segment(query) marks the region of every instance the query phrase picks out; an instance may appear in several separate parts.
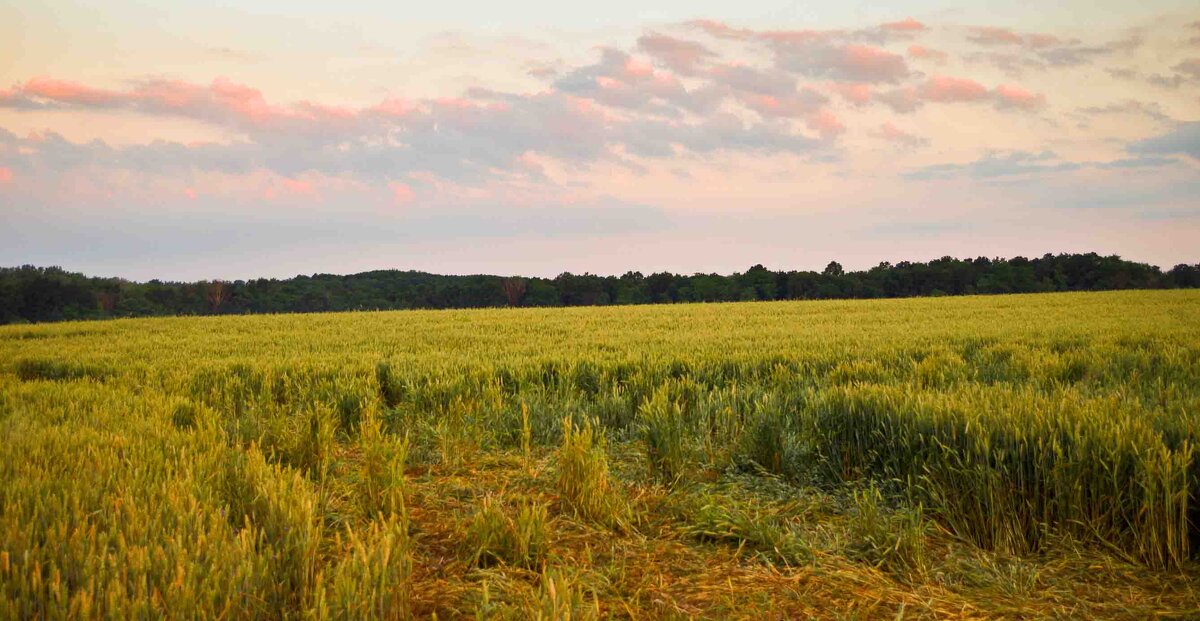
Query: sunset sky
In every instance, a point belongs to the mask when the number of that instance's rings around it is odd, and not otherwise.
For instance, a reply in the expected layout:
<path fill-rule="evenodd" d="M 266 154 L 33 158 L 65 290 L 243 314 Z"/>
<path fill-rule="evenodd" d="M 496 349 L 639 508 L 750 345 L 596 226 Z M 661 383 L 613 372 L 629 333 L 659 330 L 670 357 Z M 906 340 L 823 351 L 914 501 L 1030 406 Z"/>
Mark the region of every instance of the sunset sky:
<path fill-rule="evenodd" d="M 1032 3 L 711 1 L 574 3 L 543 1 L 402 3 L 318 2 L 51 2 L 0 0 L 0 265 L 58 265 L 88 274 L 143 279 L 244 278 L 394 268 L 449 273 L 520 274 L 741 271 L 758 262 L 772 269 L 820 269 L 832 258 L 855 270 L 886 261 L 1093 251 L 1161 265 L 1200 261 L 1200 10 L 1193 1 Z"/>

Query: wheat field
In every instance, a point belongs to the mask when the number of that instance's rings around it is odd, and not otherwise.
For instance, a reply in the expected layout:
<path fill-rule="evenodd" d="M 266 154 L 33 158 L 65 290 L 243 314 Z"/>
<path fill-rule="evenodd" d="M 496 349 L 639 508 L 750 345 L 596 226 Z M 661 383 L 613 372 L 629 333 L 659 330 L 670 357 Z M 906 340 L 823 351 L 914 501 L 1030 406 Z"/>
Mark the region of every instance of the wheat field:
<path fill-rule="evenodd" d="M 538 618 L 1131 618 L 1200 616 L 1200 460 L 1195 453 L 1200 413 L 1200 292 L 1196 291 L 1131 291 L 923 299 L 165 318 L 0 327 L 0 618 Z"/>

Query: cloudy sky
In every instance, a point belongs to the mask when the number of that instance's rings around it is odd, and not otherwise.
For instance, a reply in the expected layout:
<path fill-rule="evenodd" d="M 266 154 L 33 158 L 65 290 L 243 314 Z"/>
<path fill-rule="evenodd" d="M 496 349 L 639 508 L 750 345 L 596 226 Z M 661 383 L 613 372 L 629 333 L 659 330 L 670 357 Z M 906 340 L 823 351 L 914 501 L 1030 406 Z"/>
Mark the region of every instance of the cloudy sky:
<path fill-rule="evenodd" d="M 739 271 L 758 262 L 774 269 L 819 269 L 833 258 L 854 269 L 889 261 L 1095 250 L 1161 265 L 1200 261 L 1200 11 L 1193 2 L 1065 1 L 1051 4 L 926 0 L 902 2 L 670 1 L 651 9 L 634 0 L 398 3 L 283 1 L 52 2 L 0 0 L 0 265 L 35 264 L 138 279 L 239 278 L 394 268 L 450 273 L 520 274 Z"/>

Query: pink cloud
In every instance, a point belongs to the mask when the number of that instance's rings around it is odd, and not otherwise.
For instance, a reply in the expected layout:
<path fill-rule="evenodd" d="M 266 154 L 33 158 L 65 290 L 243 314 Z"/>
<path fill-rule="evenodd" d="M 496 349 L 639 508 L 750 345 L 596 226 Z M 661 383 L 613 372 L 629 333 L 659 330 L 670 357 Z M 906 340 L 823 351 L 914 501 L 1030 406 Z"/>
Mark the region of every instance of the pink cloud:
<path fill-rule="evenodd" d="M 780 68 L 807 76 L 850 82 L 866 83 L 895 82 L 910 75 L 904 57 L 879 48 L 858 44 L 841 45 L 820 41 L 772 42 L 771 47 L 775 55 L 776 65 Z"/>
<path fill-rule="evenodd" d="M 123 95 L 123 98 L 130 102 L 141 100 L 147 103 L 162 109 L 173 110 L 186 110 L 203 104 L 206 94 L 205 89 L 194 85 L 177 81 L 161 81 L 145 84 L 133 92 Z"/>
<path fill-rule="evenodd" d="M 1045 97 L 1015 86 L 1003 85 L 990 89 L 973 79 L 935 75 L 919 86 L 908 86 L 883 93 L 874 97 L 898 112 L 912 112 L 927 102 L 946 103 L 969 103 L 991 101 L 999 108 L 1013 108 L 1030 111 L 1041 108 L 1045 103 Z"/>
<path fill-rule="evenodd" d="M 766 118 L 797 118 L 812 115 L 827 99 L 814 90 L 806 88 L 796 93 L 781 95 L 766 95 L 750 94 L 744 95 L 739 99 L 748 107 Z"/>
<path fill-rule="evenodd" d="M 567 95 L 590 99 L 603 105 L 635 111 L 662 111 L 671 105 L 695 111 L 708 108 L 713 101 L 705 101 L 694 92 L 685 88 L 679 78 L 669 72 L 656 70 L 653 66 L 622 51 L 611 48 L 601 48 L 601 58 L 597 63 L 579 68 L 562 76 L 554 85 L 556 91 Z"/>
<path fill-rule="evenodd" d="M 669 68 L 683 75 L 689 75 L 698 71 L 709 59 L 714 58 L 716 54 L 700 43 L 652 33 L 638 38 L 638 48 Z"/>
<path fill-rule="evenodd" d="M 416 110 L 415 104 L 408 100 L 400 98 L 388 98 L 367 110 L 385 115 L 400 117 L 406 116 L 412 113 Z"/>
<path fill-rule="evenodd" d="M 234 83 L 225 78 L 216 78 L 209 89 L 218 103 L 222 104 L 239 116 L 257 122 L 265 121 L 276 115 L 286 116 L 281 110 L 268 105 L 260 90 Z"/>
<path fill-rule="evenodd" d="M 1034 110 L 1045 106 L 1045 97 L 1039 94 L 1035 94 L 1020 87 L 1005 85 L 999 85 L 994 90 L 994 94 L 999 105 L 1003 107 L 1013 107 L 1028 110 Z"/>
<path fill-rule="evenodd" d="M 974 33 L 969 39 L 977 43 L 984 45 L 1002 45 L 1011 44 L 1018 45 L 1022 43 L 1022 37 L 1011 30 L 1003 28 L 993 27 L 980 27 L 974 29 Z"/>
<path fill-rule="evenodd" d="M 190 200 L 196 200 L 198 197 L 198 192 L 193 188 L 189 187 L 184 189 L 184 196 Z"/>
<path fill-rule="evenodd" d="M 988 98 L 988 89 L 981 84 L 971 79 L 942 76 L 933 76 L 922 86 L 921 95 L 927 101 L 947 102 L 978 101 Z"/>
<path fill-rule="evenodd" d="M 1021 34 L 1005 28 L 991 27 L 977 27 L 972 30 L 973 34 L 967 38 L 971 41 L 981 45 L 989 46 L 1006 45 L 1024 45 L 1035 48 L 1046 47 L 1062 43 L 1061 39 L 1053 35 L 1038 33 Z"/>
<path fill-rule="evenodd" d="M 257 180 L 261 187 L 258 191 L 259 197 L 264 200 L 274 200 L 284 197 L 290 197 L 304 199 L 318 199 L 319 195 L 316 187 L 311 181 L 280 176 L 263 171 L 250 174 L 249 178 Z"/>
<path fill-rule="evenodd" d="M 910 17 L 903 20 L 895 22 L 882 23 L 881 28 L 885 30 L 900 32 L 918 32 L 927 30 L 927 27 L 922 23 Z"/>
<path fill-rule="evenodd" d="M 393 199 L 397 204 L 403 205 L 412 202 L 415 198 L 415 192 L 408 184 L 393 181 L 387 184 L 392 193 Z"/>
<path fill-rule="evenodd" d="M 295 108 L 315 118 L 323 118 L 341 120 L 350 120 L 356 117 L 361 111 L 346 106 L 334 105 L 329 105 L 305 101 L 297 104 Z"/>
<path fill-rule="evenodd" d="M 10 168 L 4 167 L 0 167 L 0 184 L 10 183 L 14 177 L 14 173 Z"/>
<path fill-rule="evenodd" d="M 702 19 L 688 22 L 689 26 L 702 30 L 711 36 L 718 38 L 729 39 L 748 39 L 755 36 L 754 30 L 735 28 L 721 22 L 713 20 Z"/>
<path fill-rule="evenodd" d="M 572 111 L 582 115 L 589 115 L 600 114 L 600 112 L 591 100 L 581 97 L 567 95 L 567 100 Z"/>
<path fill-rule="evenodd" d="M 823 139 L 828 140 L 835 138 L 845 131 L 845 127 L 837 117 L 833 113 L 828 110 L 822 110 L 806 118 L 806 124 L 808 128 L 819 133 Z"/>
<path fill-rule="evenodd" d="M 637 78 L 648 77 L 654 75 L 654 68 L 649 64 L 631 57 L 626 60 L 623 69 L 628 76 Z"/>
<path fill-rule="evenodd" d="M 239 125 L 261 126 L 267 123 L 347 119 L 358 113 L 354 110 L 301 102 L 289 108 L 269 105 L 259 90 L 220 78 L 205 86 L 170 80 L 153 80 L 140 83 L 127 90 L 112 90 L 95 88 L 69 81 L 41 77 L 30 80 L 0 96 L 0 105 L 18 106 L 29 101 L 39 107 L 55 105 L 98 109 L 125 108 L 152 114 L 171 114 L 219 124 L 233 122 Z M 22 96 L 26 101 L 17 101 Z"/>
<path fill-rule="evenodd" d="M 760 114 L 766 114 L 772 116 L 780 116 L 776 111 L 781 110 L 781 103 L 777 97 L 766 95 L 757 95 L 745 98 L 747 105 L 760 112 Z"/>
<path fill-rule="evenodd" d="M 884 122 L 880 128 L 880 134 L 887 139 L 892 140 L 902 139 L 911 135 L 900 130 L 891 122 Z"/>
<path fill-rule="evenodd" d="M 920 146 L 929 142 L 925 139 L 900 129 L 890 121 L 882 124 L 879 128 L 873 135 L 889 142 L 911 147 Z"/>
<path fill-rule="evenodd" d="M 872 95 L 872 90 L 871 86 L 867 84 L 851 83 L 835 83 L 830 86 L 832 90 L 838 93 L 843 99 L 856 105 L 863 105 L 870 102 Z"/>
<path fill-rule="evenodd" d="M 315 197 L 317 194 L 315 187 L 311 182 L 304 180 L 285 178 L 282 181 L 282 186 L 289 194 L 308 197 Z"/>
<path fill-rule="evenodd" d="M 37 77 L 26 82 L 20 90 L 28 95 L 70 103 L 94 106 L 108 106 L 119 103 L 123 95 L 113 91 L 88 87 L 78 83 L 43 77 Z"/>
<path fill-rule="evenodd" d="M 851 45 L 844 48 L 843 52 L 846 64 L 857 74 L 865 76 L 872 76 L 881 81 L 897 78 L 907 74 L 907 68 L 902 56 L 884 50 L 862 45 Z"/>
<path fill-rule="evenodd" d="M 926 29 L 925 25 L 911 17 L 901 21 L 885 23 L 876 29 L 851 31 L 843 30 L 813 30 L 809 29 L 758 31 L 736 28 L 711 20 L 694 21 L 688 24 L 718 38 L 762 42 L 775 54 L 775 64 L 777 68 L 811 77 L 851 82 L 896 82 L 908 76 L 909 72 L 904 56 L 879 48 L 863 44 L 856 41 L 887 39 L 889 35 L 911 35 Z"/>
<path fill-rule="evenodd" d="M 948 55 L 944 52 L 926 47 L 922 45 L 915 44 L 910 46 L 907 51 L 910 57 L 915 58 L 931 60 L 937 62 L 943 62 L 947 59 Z"/>

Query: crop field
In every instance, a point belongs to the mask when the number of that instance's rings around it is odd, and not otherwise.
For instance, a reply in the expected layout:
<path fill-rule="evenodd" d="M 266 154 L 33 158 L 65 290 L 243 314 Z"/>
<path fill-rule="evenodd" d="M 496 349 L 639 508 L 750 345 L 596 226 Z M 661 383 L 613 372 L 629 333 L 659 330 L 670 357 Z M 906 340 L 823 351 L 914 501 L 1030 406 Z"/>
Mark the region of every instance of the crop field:
<path fill-rule="evenodd" d="M 0 327 L 0 618 L 479 618 L 492 619 L 694 618 L 1200 618 L 1200 291 L 1131 291 L 920 299 L 168 318 Z"/>

